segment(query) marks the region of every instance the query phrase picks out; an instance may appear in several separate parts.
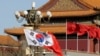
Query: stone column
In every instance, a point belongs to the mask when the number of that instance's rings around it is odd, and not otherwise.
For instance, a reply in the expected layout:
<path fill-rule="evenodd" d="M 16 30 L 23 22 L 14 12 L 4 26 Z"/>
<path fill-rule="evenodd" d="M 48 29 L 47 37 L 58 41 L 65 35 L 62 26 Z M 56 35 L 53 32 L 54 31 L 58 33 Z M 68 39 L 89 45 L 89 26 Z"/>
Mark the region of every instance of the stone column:
<path fill-rule="evenodd" d="M 27 43 L 24 35 L 21 35 L 20 40 L 20 45 L 21 43 L 20 47 L 20 51 L 21 55 L 20 53 L 21 56 L 26 56 L 26 52 L 25 52 L 27 45 Z"/>

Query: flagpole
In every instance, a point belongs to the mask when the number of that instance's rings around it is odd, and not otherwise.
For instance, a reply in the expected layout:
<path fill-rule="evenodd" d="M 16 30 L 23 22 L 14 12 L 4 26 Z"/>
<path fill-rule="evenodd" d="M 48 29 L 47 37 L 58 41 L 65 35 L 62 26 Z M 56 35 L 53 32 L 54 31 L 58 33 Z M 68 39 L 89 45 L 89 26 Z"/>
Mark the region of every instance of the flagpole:
<path fill-rule="evenodd" d="M 97 43 L 98 41 L 97 45 L 98 51 L 97 49 L 96 54 L 99 54 L 99 39 L 97 37 Z M 99 29 L 99 25 L 95 25 L 97 26 L 97 29 Z M 100 36 L 95 36 L 98 37 Z"/>
<path fill-rule="evenodd" d="M 76 31 L 77 37 L 77 53 L 78 51 L 78 33 Z M 78 24 L 77 21 L 76 24 Z"/>
<path fill-rule="evenodd" d="M 65 42 L 66 46 L 65 44 L 66 49 L 65 50 L 65 54 L 67 54 L 67 19 L 66 21 L 66 44 Z"/>
<path fill-rule="evenodd" d="M 77 53 L 78 51 L 78 32 L 77 34 Z"/>
<path fill-rule="evenodd" d="M 99 43 L 100 45 L 99 40 L 98 38 L 98 55 L 100 50 L 99 49 Z"/>
<path fill-rule="evenodd" d="M 89 54 L 90 50 L 90 44 L 89 37 L 89 33 L 87 31 L 87 51 Z"/>
<path fill-rule="evenodd" d="M 98 42 L 98 55 L 100 50 L 99 45 L 100 45 L 99 38 L 97 38 Z M 98 28 L 99 30 L 99 26 L 97 26 Z"/>

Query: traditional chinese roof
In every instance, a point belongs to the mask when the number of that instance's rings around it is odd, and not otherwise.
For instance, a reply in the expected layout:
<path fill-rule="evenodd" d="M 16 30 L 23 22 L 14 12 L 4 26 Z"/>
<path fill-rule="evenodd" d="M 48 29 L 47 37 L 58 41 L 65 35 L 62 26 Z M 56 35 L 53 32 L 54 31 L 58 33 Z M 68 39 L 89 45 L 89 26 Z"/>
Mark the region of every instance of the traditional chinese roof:
<path fill-rule="evenodd" d="M 39 26 L 39 30 L 45 32 L 49 32 L 58 34 L 65 33 L 66 33 L 66 29 L 67 29 L 65 24 L 55 24 L 57 25 L 53 24 L 47 24 Z M 20 35 L 24 34 L 24 31 L 23 30 L 27 27 L 22 27 L 18 28 L 13 28 L 5 29 L 5 32 L 12 35 Z M 85 24 L 83 25 L 87 24 L 86 25 L 96 26 L 93 24 L 82 23 L 80 24 Z"/>
<path fill-rule="evenodd" d="M 13 47 L 18 46 L 19 46 L 19 42 L 13 39 L 11 36 L 7 35 L 0 35 L 0 45 L 3 46 L 15 46 Z"/>
<path fill-rule="evenodd" d="M 58 33 L 58 34 L 61 33 L 65 33 L 66 31 L 65 32 L 66 29 L 65 24 L 55 24 L 57 25 L 49 24 L 45 25 L 47 24 L 39 26 L 39 30 L 42 31 L 46 32 L 49 31 L 47 32 Z M 5 32 L 9 34 L 16 35 L 24 34 L 23 28 L 24 29 L 26 27 L 22 27 L 18 28 L 13 28 L 5 29 Z M 60 29 L 60 30 L 59 31 L 59 29 Z"/>
<path fill-rule="evenodd" d="M 100 5 L 100 3 L 99 5 L 100 0 L 49 0 L 46 4 L 39 8 L 37 9 L 41 11 L 42 11 L 44 17 L 47 17 L 46 12 L 46 11 L 50 10 L 52 14 L 52 17 L 68 17 L 79 16 L 77 17 L 84 16 L 90 16 L 98 14 L 99 12 L 93 9 L 95 8 L 99 9 Z M 48 26 L 46 25 L 42 25 L 44 26 L 40 26 L 40 30 L 45 31 L 49 31 L 55 33 L 60 33 L 65 32 L 65 25 L 63 25 L 61 29 L 60 26 L 61 28 L 60 24 L 59 26 L 55 26 L 51 25 L 53 26 L 49 25 Z M 23 34 L 23 27 L 21 28 L 15 28 L 5 29 L 5 32 L 9 34 Z M 59 29 L 61 30 L 58 30 Z"/>
<path fill-rule="evenodd" d="M 58 11 L 71 10 L 79 10 L 83 8 L 81 7 L 79 7 L 76 3 L 75 5 L 76 0 L 49 0 L 46 4 L 39 8 L 39 10 L 44 11 L 51 10 L 49 11 L 53 11 L 60 10 Z"/>
<path fill-rule="evenodd" d="M 72 16 L 77 17 L 83 16 L 81 17 L 86 16 L 90 16 L 100 13 L 96 11 L 95 11 L 91 9 L 89 10 L 79 10 L 67 11 L 51 11 L 52 15 L 53 15 L 52 18 L 55 17 L 74 17 Z M 47 17 L 46 12 L 44 12 L 43 15 L 45 17 Z"/>
<path fill-rule="evenodd" d="M 91 9 L 95 9 L 94 8 L 100 9 L 100 0 L 78 0 L 78 1 Z"/>
<path fill-rule="evenodd" d="M 50 10 L 50 11 L 54 11 L 58 10 L 56 11 L 60 10 L 58 11 L 71 10 L 78 10 L 91 9 L 95 8 L 95 7 L 99 9 L 100 5 L 99 1 L 100 2 L 99 0 L 49 0 L 46 4 L 39 8 L 39 10 L 45 11 Z"/>
<path fill-rule="evenodd" d="M 99 9 L 100 5 L 99 4 L 100 1 L 98 0 L 94 1 L 96 0 L 49 0 L 46 4 L 41 7 L 36 10 L 38 10 L 42 11 L 43 16 L 46 17 L 47 17 L 46 13 L 49 9 L 52 13 L 52 18 L 55 17 L 70 17 L 75 16 L 73 17 L 79 16 L 77 17 L 86 16 L 90 16 L 98 14 L 99 12 L 96 10 L 94 9 Z M 21 14 L 23 16 L 24 16 L 22 12 Z"/>
<path fill-rule="evenodd" d="M 60 17 L 60 16 L 63 17 L 78 16 L 86 16 L 98 14 L 98 12 L 93 9 L 97 8 L 98 10 L 100 6 L 99 2 L 100 2 L 99 0 L 48 0 L 50 1 L 43 6 L 38 9 L 39 10 L 43 11 L 47 11 L 50 10 L 51 11 L 53 16 L 51 17 L 57 17 L 55 16 Z M 46 13 L 45 15 L 46 12 L 43 12 L 43 15 L 46 16 Z"/>

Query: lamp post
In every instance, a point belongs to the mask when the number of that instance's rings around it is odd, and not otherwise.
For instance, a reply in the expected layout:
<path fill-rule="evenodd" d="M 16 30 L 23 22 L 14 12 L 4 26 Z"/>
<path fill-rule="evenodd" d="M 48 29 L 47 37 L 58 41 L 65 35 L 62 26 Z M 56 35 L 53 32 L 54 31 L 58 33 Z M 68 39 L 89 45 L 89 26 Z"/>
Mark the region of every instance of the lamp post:
<path fill-rule="evenodd" d="M 20 18 L 24 18 L 27 22 L 27 24 L 24 24 L 24 26 L 29 28 L 30 26 L 33 30 L 37 30 L 39 26 L 41 23 L 41 19 L 43 19 L 43 15 L 42 15 L 41 11 L 36 10 L 35 7 L 35 2 L 33 2 L 32 5 L 32 9 L 31 10 L 21 11 L 17 11 L 16 10 L 15 15 L 18 21 Z M 49 11 L 47 11 L 47 17 L 48 15 L 47 19 L 48 17 L 48 22 L 52 16 L 51 12 Z M 34 54 L 34 55 L 31 56 L 37 56 L 39 55 L 35 54 L 35 51 L 37 52 L 37 48 L 39 47 L 35 47 Z M 38 56 L 42 56 L 41 54 Z M 41 51 L 41 50 L 40 49 L 40 51 Z"/>
<path fill-rule="evenodd" d="M 32 9 L 31 10 L 21 11 L 17 11 L 16 10 L 15 15 L 17 19 L 17 20 L 22 17 L 23 19 L 24 17 L 27 22 L 28 23 L 23 26 L 27 25 L 30 26 L 35 26 L 33 27 L 35 31 L 36 30 L 40 24 L 41 23 L 41 19 L 43 19 L 43 15 L 42 15 L 41 11 L 36 10 L 35 7 L 35 2 L 33 2 L 32 5 Z M 47 14 L 48 21 L 47 22 L 49 21 L 52 16 L 51 12 L 49 11 L 46 12 Z"/>

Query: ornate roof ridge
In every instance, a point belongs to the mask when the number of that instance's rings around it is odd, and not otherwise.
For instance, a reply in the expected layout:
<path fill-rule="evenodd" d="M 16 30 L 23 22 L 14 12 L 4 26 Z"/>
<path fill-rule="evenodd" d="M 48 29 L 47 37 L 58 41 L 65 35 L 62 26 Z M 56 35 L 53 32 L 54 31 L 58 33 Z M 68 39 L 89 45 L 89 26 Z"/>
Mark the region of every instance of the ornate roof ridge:
<path fill-rule="evenodd" d="M 91 9 L 92 9 L 94 8 L 83 0 L 78 0 L 78 2 Z"/>
<path fill-rule="evenodd" d="M 100 9 L 100 0 L 78 0 L 78 1 L 91 9 Z"/>
<path fill-rule="evenodd" d="M 73 2 L 84 9 L 88 9 L 90 8 L 79 1 L 81 0 L 73 0 Z"/>

